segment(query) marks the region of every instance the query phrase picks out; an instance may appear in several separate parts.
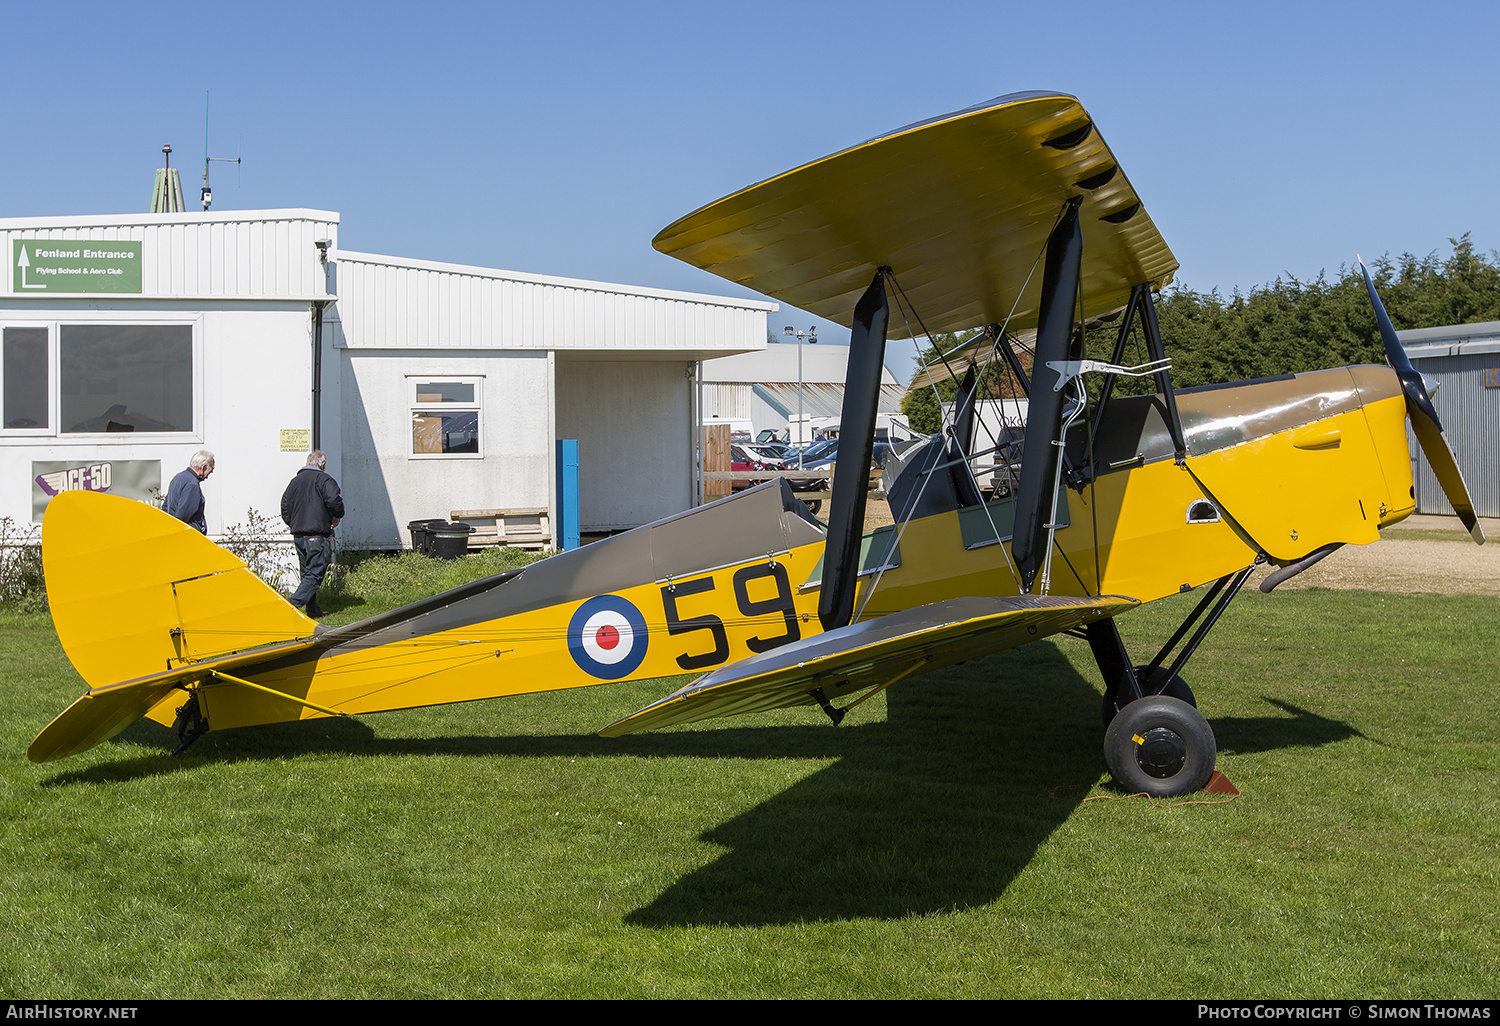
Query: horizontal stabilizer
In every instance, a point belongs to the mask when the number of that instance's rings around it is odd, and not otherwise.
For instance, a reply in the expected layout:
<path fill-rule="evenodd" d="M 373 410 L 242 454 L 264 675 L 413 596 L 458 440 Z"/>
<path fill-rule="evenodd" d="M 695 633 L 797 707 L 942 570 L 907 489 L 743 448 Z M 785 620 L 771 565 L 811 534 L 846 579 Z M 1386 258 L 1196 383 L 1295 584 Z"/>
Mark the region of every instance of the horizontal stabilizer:
<path fill-rule="evenodd" d="M 1134 599 L 1116 596 L 1081 598 L 1046 596 L 968 597 L 929 604 L 833 630 L 749 658 L 699 678 L 678 691 L 599 731 L 610 737 L 721 716 L 818 703 L 811 692 L 820 689 L 826 699 L 885 684 L 918 670 L 939 668 L 1003 650 L 1124 612 L 1140 604 Z"/>
<path fill-rule="evenodd" d="M 28 758 L 33 762 L 46 762 L 81 753 L 111 738 L 145 715 L 152 706 L 172 692 L 176 686 L 175 682 L 167 681 L 138 687 L 109 689 L 96 694 L 91 692 L 79 698 L 39 733 L 28 748 Z"/>
<path fill-rule="evenodd" d="M 38 734 L 28 749 L 28 758 L 34 762 L 44 762 L 79 754 L 111 738 L 142 717 L 181 685 L 209 677 L 217 670 L 245 672 L 245 668 L 280 659 L 314 647 L 319 642 L 306 638 L 272 647 L 187 665 L 136 680 L 91 689 L 61 713 Z M 185 692 L 179 700 L 186 702 Z"/>

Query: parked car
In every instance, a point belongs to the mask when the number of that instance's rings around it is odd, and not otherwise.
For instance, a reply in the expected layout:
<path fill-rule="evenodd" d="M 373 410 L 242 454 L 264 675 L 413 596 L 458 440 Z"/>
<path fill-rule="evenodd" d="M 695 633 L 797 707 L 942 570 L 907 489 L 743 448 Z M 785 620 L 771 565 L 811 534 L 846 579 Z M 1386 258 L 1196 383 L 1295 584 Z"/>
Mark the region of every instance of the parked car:
<path fill-rule="evenodd" d="M 832 457 L 836 452 L 838 444 L 838 439 L 828 439 L 811 443 L 801 448 L 801 456 L 803 460 L 807 461 Z"/>
<path fill-rule="evenodd" d="M 779 462 L 770 459 L 762 454 L 752 451 L 752 447 L 739 443 L 732 443 L 731 448 L 731 471 L 761 471 L 769 468 L 768 463 L 778 463 L 768 469 L 781 469 Z M 758 482 L 747 479 L 732 479 L 731 490 L 737 492 L 745 489 Z"/>
<path fill-rule="evenodd" d="M 755 443 L 740 443 L 740 447 L 753 458 L 763 461 L 785 462 L 785 448 L 775 444 Z"/>
<path fill-rule="evenodd" d="M 736 443 L 731 446 L 731 469 L 735 471 L 754 471 L 767 470 L 776 471 L 797 469 L 795 462 L 788 462 L 771 454 L 767 446 Z M 822 491 L 828 488 L 828 479 L 820 477 L 798 478 L 787 478 L 792 491 L 797 492 Z M 730 482 L 732 491 L 740 491 L 755 483 L 749 479 L 735 479 Z M 815 514 L 821 509 L 821 500 L 804 500 L 811 512 Z"/>
<path fill-rule="evenodd" d="M 907 443 L 892 443 L 877 441 L 873 446 L 871 464 L 872 473 L 883 468 L 890 455 L 907 447 Z M 806 469 L 831 471 L 837 462 L 837 441 L 833 440 L 829 448 L 825 450 L 825 455 L 817 459 L 807 460 L 802 464 Z M 829 483 L 825 478 L 825 487 Z"/>

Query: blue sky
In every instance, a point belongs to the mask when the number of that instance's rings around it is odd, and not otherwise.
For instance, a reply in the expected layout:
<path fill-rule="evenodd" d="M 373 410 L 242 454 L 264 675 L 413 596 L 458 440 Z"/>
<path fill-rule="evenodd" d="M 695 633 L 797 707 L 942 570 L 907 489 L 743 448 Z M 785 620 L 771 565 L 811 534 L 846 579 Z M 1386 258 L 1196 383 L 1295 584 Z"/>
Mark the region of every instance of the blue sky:
<path fill-rule="evenodd" d="M 1500 6 L 1476 3 L 882 3 L 272 3 L 4 4 L 6 113 L 0 177 L 0 217 L 144 211 L 163 142 L 170 142 L 191 198 L 201 184 L 205 93 L 210 93 L 209 155 L 245 157 L 243 167 L 213 164 L 215 210 L 312 206 L 341 212 L 340 244 L 346 249 L 728 295 L 752 294 L 651 250 L 651 236 L 677 216 L 752 182 L 910 122 L 1024 88 L 1072 92 L 1090 111 L 1182 265 L 1177 280 L 1198 291 L 1245 289 L 1288 274 L 1307 279 L 1356 255 L 1447 252 L 1449 238 L 1469 231 L 1480 250 L 1500 249 L 1495 78 L 1491 70 Z M 816 323 L 808 314 L 784 309 L 770 325 Z M 887 361 L 898 374 L 909 370 L 902 350 Z M 848 333 L 817 321 L 829 342 Z"/>

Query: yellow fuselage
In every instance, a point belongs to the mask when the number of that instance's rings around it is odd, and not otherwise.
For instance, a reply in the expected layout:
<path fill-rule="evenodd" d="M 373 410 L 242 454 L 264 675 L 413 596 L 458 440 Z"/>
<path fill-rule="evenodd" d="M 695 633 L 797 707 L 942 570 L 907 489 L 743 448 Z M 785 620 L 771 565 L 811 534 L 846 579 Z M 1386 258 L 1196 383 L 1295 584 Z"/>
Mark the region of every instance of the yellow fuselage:
<path fill-rule="evenodd" d="M 1057 531 L 1048 589 L 1054 595 L 1121 595 L 1147 602 L 1204 584 L 1253 563 L 1261 553 L 1283 565 L 1335 542 L 1364 543 L 1413 510 L 1403 400 L 1389 370 L 1357 367 L 1181 397 L 1191 448 L 1219 431 L 1248 429 L 1256 436 L 1178 460 L 1168 457 L 1105 473 L 1079 490 L 1065 489 L 1066 525 Z M 644 653 L 628 672 L 610 679 L 587 671 L 584 658 L 569 648 L 566 627 L 583 602 L 547 606 L 377 647 L 331 652 L 253 673 L 256 682 L 341 711 L 356 713 L 710 670 L 783 643 L 817 633 L 821 543 L 811 542 L 714 570 L 617 589 L 610 593 L 642 616 Z M 946 512 L 915 520 L 899 529 L 899 565 L 862 575 L 858 609 L 862 619 L 956 597 L 1020 593 L 1008 542 L 981 528 L 1008 512 L 1002 499 L 985 509 Z M 317 710 L 229 684 L 207 684 L 199 693 L 214 728 L 318 715 Z M 892 533 L 877 535 L 870 547 L 883 552 Z M 1310 419 L 1305 410 L 1331 412 Z M 863 593 L 879 578 L 868 602 Z"/>
<path fill-rule="evenodd" d="M 143 714 L 170 724 L 191 688 L 211 729 L 447 703 L 619 681 L 706 672 L 821 632 L 817 612 L 825 534 L 790 496 L 766 487 L 543 561 L 512 577 L 496 577 L 320 637 L 307 637 L 311 624 L 204 537 L 149 507 L 109 497 L 62 498 L 45 526 L 44 558 L 58 636 L 91 689 L 33 741 L 32 758 L 59 758 L 97 744 Z M 1265 557 L 1284 566 L 1334 544 L 1374 542 L 1380 530 L 1414 509 L 1404 401 L 1394 374 L 1384 367 L 1355 367 L 1183 393 L 1177 397 L 1187 452 L 1180 461 L 1152 409 L 1165 409 L 1158 396 L 1120 401 L 1125 416 L 1096 434 L 1113 452 L 1069 448 L 1074 465 L 1104 468 L 1081 488 L 1062 488 L 1050 566 L 1033 591 L 1060 596 L 1120 596 L 1143 603 L 1205 584 Z M 955 598 L 1016 595 L 1020 590 L 1010 547 L 1010 499 L 933 513 L 867 537 L 856 605 L 859 620 Z M 295 639 L 255 651 L 251 646 L 274 638 Z"/>

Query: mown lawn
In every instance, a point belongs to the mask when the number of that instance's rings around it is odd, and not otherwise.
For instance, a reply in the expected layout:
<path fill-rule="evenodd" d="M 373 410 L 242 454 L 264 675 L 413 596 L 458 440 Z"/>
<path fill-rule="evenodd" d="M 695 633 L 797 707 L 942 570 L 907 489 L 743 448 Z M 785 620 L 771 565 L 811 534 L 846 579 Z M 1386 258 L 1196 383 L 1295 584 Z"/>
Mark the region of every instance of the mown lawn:
<path fill-rule="evenodd" d="M 83 756 L 38 767 L 24 757 L 31 736 L 83 690 L 42 614 L 0 614 L 0 991 L 7 997 L 1331 997 L 1386 998 L 1493 997 L 1499 968 L 1500 751 L 1490 647 L 1499 599 L 1308 591 L 1242 595 L 1188 669 L 1220 744 L 1220 766 L 1245 793 L 1232 803 L 1160 805 L 1118 795 L 1102 766 L 1098 677 L 1085 643 L 1065 638 L 898 684 L 834 728 L 813 709 L 608 741 L 592 731 L 674 687 L 669 680 L 208 735 L 182 758 L 166 755 L 176 738 L 147 721 Z M 1131 612 L 1120 625 L 1145 658 L 1191 606 L 1190 595 Z M 340 600 L 350 620 L 387 602 L 362 596 L 356 573 Z"/>

